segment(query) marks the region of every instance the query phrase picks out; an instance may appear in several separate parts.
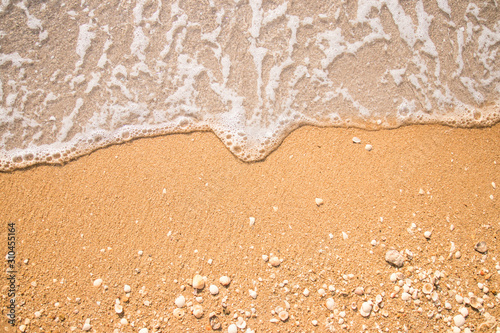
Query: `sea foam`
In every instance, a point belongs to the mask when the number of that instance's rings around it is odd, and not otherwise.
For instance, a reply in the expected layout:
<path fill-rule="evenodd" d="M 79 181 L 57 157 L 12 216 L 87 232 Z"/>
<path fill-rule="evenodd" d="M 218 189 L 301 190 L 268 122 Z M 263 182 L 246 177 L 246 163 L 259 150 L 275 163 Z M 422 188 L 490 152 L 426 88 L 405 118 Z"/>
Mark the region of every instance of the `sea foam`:
<path fill-rule="evenodd" d="M 91 4 L 79 1 L 42 3 L 22 1 L 3 1 L 0 9 L 0 171 L 6 171 L 42 163 L 62 163 L 105 146 L 143 137 L 197 131 L 213 131 L 236 156 L 245 161 L 264 159 L 292 131 L 302 125 L 353 127 L 372 129 L 394 128 L 404 125 L 435 123 L 461 127 L 490 126 L 500 121 L 500 64 L 498 53 L 500 46 L 500 9 L 495 2 L 366 0 L 326 2 L 248 0 L 220 2 L 141 0 L 111 8 L 103 3 Z"/>

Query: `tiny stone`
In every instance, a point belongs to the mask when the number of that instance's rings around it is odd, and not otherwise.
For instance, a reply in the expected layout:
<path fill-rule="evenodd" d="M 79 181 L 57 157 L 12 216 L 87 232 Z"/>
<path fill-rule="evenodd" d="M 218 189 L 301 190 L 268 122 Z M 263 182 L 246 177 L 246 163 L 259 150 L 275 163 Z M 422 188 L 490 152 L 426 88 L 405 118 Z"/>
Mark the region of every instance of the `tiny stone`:
<path fill-rule="evenodd" d="M 461 253 L 462 252 L 459 251 L 455 252 L 455 257 L 456 259 L 460 259 L 461 257 Z"/>
<path fill-rule="evenodd" d="M 352 142 L 353 140 L 353 143 L 357 144 L 361 143 L 361 140 L 357 137 L 353 137 Z"/>
<path fill-rule="evenodd" d="M 344 240 L 347 240 L 348 238 L 348 234 L 346 232 L 342 232 L 342 236 Z"/>
<path fill-rule="evenodd" d="M 456 295 L 455 298 L 456 302 L 460 304 L 462 304 L 464 300 L 462 296 L 458 295 Z"/>
<path fill-rule="evenodd" d="M 115 304 L 114 309 L 115 307 L 115 311 L 117 314 L 121 314 L 123 311 L 123 306 L 119 304 Z"/>
<path fill-rule="evenodd" d="M 126 293 L 130 293 L 131 291 L 131 287 L 128 285 L 124 285 L 124 292 Z"/>
<path fill-rule="evenodd" d="M 269 257 L 266 255 L 262 255 L 262 258 L 264 262 L 268 262 L 269 261 Z"/>
<path fill-rule="evenodd" d="M 103 280 L 99 278 L 100 279 L 96 279 L 93 283 L 94 286 L 97 287 L 98 287 L 102 284 Z"/>
<path fill-rule="evenodd" d="M 402 267 L 404 264 L 404 257 L 396 250 L 389 250 L 386 252 L 385 259 L 386 261 L 392 265 L 396 267 Z"/>
<path fill-rule="evenodd" d="M 192 312 L 194 316 L 198 319 L 202 317 L 203 315 L 203 307 L 199 304 L 197 304 L 193 306 L 193 310 Z"/>
<path fill-rule="evenodd" d="M 426 231 L 425 233 L 424 231 L 424 236 L 426 239 L 430 239 L 431 237 L 432 232 L 430 231 Z"/>
<path fill-rule="evenodd" d="M 368 143 L 365 147 L 365 148 L 367 151 L 371 151 L 373 148 L 373 146 L 369 144 Z"/>
<path fill-rule="evenodd" d="M 323 199 L 320 198 L 316 198 L 315 201 L 316 205 L 319 206 L 323 204 L 324 203 Z"/>
<path fill-rule="evenodd" d="M 279 258 L 275 256 L 270 259 L 270 264 L 275 267 L 278 267 L 279 266 L 281 262 Z"/>
<path fill-rule="evenodd" d="M 445 309 L 450 310 L 452 309 L 452 306 L 449 302 L 445 302 Z"/>
<path fill-rule="evenodd" d="M 401 298 L 402 296 L 402 300 L 404 301 L 408 301 L 410 298 L 411 297 L 410 294 L 406 293 L 408 292 L 403 292 Z"/>
<path fill-rule="evenodd" d="M 312 325 L 317 326 L 318 325 L 318 321 L 317 320 L 313 320 L 312 323 Z"/>
<path fill-rule="evenodd" d="M 303 295 L 307 297 L 307 295 L 308 297 L 310 293 L 308 289 L 306 287 L 303 292 Z"/>
<path fill-rule="evenodd" d="M 86 319 L 84 324 L 82 328 L 83 331 L 89 331 L 91 329 L 90 320 L 91 319 Z"/>
<path fill-rule="evenodd" d="M 128 320 L 126 318 L 122 318 L 120 321 L 121 324 L 123 325 L 127 325 L 128 324 Z"/>
<path fill-rule="evenodd" d="M 252 226 L 255 224 L 255 217 L 249 217 L 249 225 Z"/>
<path fill-rule="evenodd" d="M 464 318 L 467 317 L 469 313 L 467 308 L 463 307 L 459 309 L 459 311 Z"/>
<path fill-rule="evenodd" d="M 357 287 L 354 292 L 357 295 L 361 296 L 364 294 L 364 290 L 363 287 Z"/>
<path fill-rule="evenodd" d="M 252 298 L 256 299 L 257 295 L 257 292 L 255 290 L 251 290 L 250 288 L 249 293 L 249 294 Z"/>
<path fill-rule="evenodd" d="M 146 328 L 143 328 L 139 330 L 139 333 L 147 333 L 150 331 Z"/>

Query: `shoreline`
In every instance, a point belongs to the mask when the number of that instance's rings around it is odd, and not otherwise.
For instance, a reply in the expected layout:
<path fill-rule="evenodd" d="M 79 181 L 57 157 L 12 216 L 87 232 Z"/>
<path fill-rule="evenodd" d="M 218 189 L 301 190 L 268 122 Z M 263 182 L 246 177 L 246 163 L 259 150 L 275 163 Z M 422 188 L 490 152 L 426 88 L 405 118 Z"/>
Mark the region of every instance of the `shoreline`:
<path fill-rule="evenodd" d="M 500 317 L 500 276 L 498 248 L 500 229 L 498 198 L 500 151 L 500 124 L 488 128 L 466 129 L 434 125 L 414 125 L 381 131 L 304 126 L 294 131 L 263 161 L 247 163 L 236 158 L 213 133 L 200 132 L 162 136 L 108 146 L 60 166 L 42 165 L 0 174 L 2 220 L 16 222 L 17 300 L 17 327 L 25 325 L 26 331 L 49 330 L 81 331 L 88 318 L 93 332 L 111 331 L 136 332 L 145 327 L 151 332 L 206 330 L 211 312 L 216 312 L 224 333 L 241 318 L 254 331 L 326 332 L 332 326 L 337 332 L 386 329 L 390 332 L 421 329 L 451 331 L 462 307 L 468 310 L 462 329 L 477 332 L 484 322 L 494 331 Z M 386 251 L 392 248 L 402 252 L 405 262 L 399 270 L 385 262 Z M 183 319 L 174 318 L 174 300 L 182 294 L 188 302 Z M 470 299 L 469 292 L 483 300 L 480 311 L 457 301 L 457 295 Z M 206 287 L 194 296 L 190 281 L 197 273 L 207 278 Z M 199 303 L 203 309 L 203 317 L 195 319 L 190 308 Z M 473 249 L 482 240 L 489 248 L 484 255 Z M 364 302 L 372 303 L 368 317 L 359 314 Z M 218 283 L 221 276 L 230 276 L 231 282 L 227 288 Z M 278 267 L 271 266 L 263 257 L 282 259 Z M 115 313 L 116 299 L 120 299 L 123 315 Z M 424 285 L 433 282 L 431 294 L 423 294 Z M 220 291 L 215 297 L 208 292 L 213 283 Z M 277 315 L 285 310 L 289 317 L 283 323 Z M 391 281 L 392 274 L 401 272 L 405 278 Z M 124 292 L 124 285 L 131 286 L 130 296 Z M 359 137 L 361 144 L 353 144 L 352 137 Z M 2 228 L 2 238 L 7 239 L 7 228 Z M 370 152 L 365 149 L 366 143 L 374 146 Z M 94 286 L 95 280 L 102 279 L 102 285 Z M 403 300 L 403 293 L 409 294 L 411 299 Z M 3 300 L 2 315 L 7 310 Z M 249 290 L 257 292 L 254 299 Z"/>

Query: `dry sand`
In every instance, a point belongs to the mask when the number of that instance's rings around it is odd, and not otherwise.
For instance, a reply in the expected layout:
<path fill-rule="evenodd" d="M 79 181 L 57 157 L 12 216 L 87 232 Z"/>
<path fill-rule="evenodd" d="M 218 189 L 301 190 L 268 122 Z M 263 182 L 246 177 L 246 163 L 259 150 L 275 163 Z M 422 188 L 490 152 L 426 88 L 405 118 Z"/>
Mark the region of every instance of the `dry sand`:
<path fill-rule="evenodd" d="M 151 332 L 201 332 L 209 330 L 209 313 L 216 312 L 224 333 L 241 316 L 255 332 L 402 331 L 423 332 L 451 330 L 462 306 L 469 310 L 461 331 L 485 329 L 496 332 L 500 310 L 499 282 L 500 194 L 500 124 L 492 128 L 459 129 L 437 126 L 416 126 L 384 131 L 304 127 L 291 134 L 264 162 L 246 164 L 235 158 L 211 132 L 143 139 L 102 149 L 62 166 L 42 166 L 0 175 L 0 200 L 1 240 L 7 253 L 7 222 L 16 222 L 16 326 L 26 325 L 26 332 L 80 332 L 87 318 L 93 332 L 136 332 L 145 327 Z M 197 272 L 207 278 L 206 287 L 198 292 L 205 316 L 197 320 L 190 312 L 190 303 L 197 304 L 190 281 Z M 412 251 L 401 270 L 389 265 L 383 258 L 389 248 Z M 484 300 L 480 311 L 456 302 L 455 294 L 471 299 L 469 292 Z M 183 319 L 173 318 L 174 298 L 183 294 L 188 302 Z M 384 297 L 366 319 L 359 314 L 361 303 L 371 300 L 374 304 L 377 294 Z M 286 322 L 271 323 L 276 307 L 288 308 L 289 317 Z M 7 312 L 9 281 L 2 279 L 2 321 Z M 437 300 L 420 292 L 424 282 L 433 282 Z M 405 282 L 416 291 L 416 299 L 401 300 Z M 283 260 L 279 267 L 271 267 L 261 256 L 276 256 Z M 473 249 L 479 240 L 487 243 L 488 251 L 484 256 Z M 390 282 L 390 275 L 399 271 L 406 277 L 402 282 Z M 233 279 L 227 289 L 217 282 L 223 274 Z M 114 312 L 114 304 L 119 298 L 125 312 L 120 316 Z M 219 286 L 219 294 L 213 297 L 208 290 L 210 283 Z M 335 303 L 333 312 L 325 307 L 326 300 L 331 297 Z M 355 287 L 364 287 L 364 295 L 353 294 Z M 132 286 L 129 298 L 125 296 L 125 284 Z M 98 288 L 92 285 L 98 277 L 104 281 Z M 249 297 L 249 289 L 257 291 L 257 299 Z M 429 241 L 424 237 L 424 231 L 433 231 Z M 449 259 L 451 241 L 457 247 Z M 361 145 L 351 142 L 355 135 L 361 139 Z M 365 151 L 365 144 L 373 144 L 373 151 Z M 315 198 L 323 198 L 323 204 L 317 207 Z M 255 217 L 255 224 L 250 226 L 248 217 Z M 455 259 L 455 251 L 461 251 L 461 259 Z M 128 319 L 127 326 L 120 323 L 121 317 Z M 305 287 L 311 292 L 307 298 L 303 293 Z M 323 287 L 325 297 L 317 292 Z M 487 287 L 480 291 L 478 283 Z"/>

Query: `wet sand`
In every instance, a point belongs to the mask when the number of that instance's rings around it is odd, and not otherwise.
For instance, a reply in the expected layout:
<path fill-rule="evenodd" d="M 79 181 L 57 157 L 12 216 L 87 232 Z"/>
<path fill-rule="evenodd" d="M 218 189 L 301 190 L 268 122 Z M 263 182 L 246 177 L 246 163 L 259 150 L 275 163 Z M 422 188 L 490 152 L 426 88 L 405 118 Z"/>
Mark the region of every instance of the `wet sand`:
<path fill-rule="evenodd" d="M 394 130 L 368 131 L 349 129 L 303 127 L 291 134 L 265 161 L 247 164 L 234 157 L 212 133 L 193 133 L 138 140 L 102 149 L 62 166 L 41 166 L 0 175 L 0 212 L 4 253 L 7 253 L 7 222 L 15 222 L 16 251 L 16 328 L 25 325 L 25 332 L 79 332 L 88 318 L 93 332 L 136 332 L 145 327 L 151 332 L 199 332 L 210 330 L 209 313 L 215 312 L 224 332 L 241 316 L 249 328 L 257 332 L 400 331 L 450 331 L 462 306 L 469 310 L 461 330 L 479 331 L 479 325 L 493 332 L 500 316 L 499 275 L 500 209 L 498 202 L 500 181 L 500 125 L 482 129 L 460 129 L 438 126 L 412 126 Z M 404 267 L 397 269 L 383 260 L 387 250 L 393 248 L 404 253 Z M 188 302 L 183 319 L 174 318 L 175 298 L 183 294 Z M 471 299 L 472 293 L 484 302 L 478 310 L 457 302 L 456 295 Z M 206 277 L 206 287 L 195 294 L 189 282 L 196 273 Z M 2 279 L 2 320 L 7 313 L 9 281 Z M 201 302 L 204 316 L 198 320 L 190 313 L 190 306 Z M 369 300 L 373 303 L 370 317 L 362 317 L 358 309 Z M 281 309 L 289 313 L 288 321 L 270 322 Z M 489 250 L 484 255 L 474 250 L 475 243 L 485 241 Z M 262 259 L 262 255 L 283 259 L 277 268 Z M 423 284 L 430 282 L 437 296 L 422 294 Z M 218 279 L 225 274 L 233 280 L 228 288 L 221 286 Z M 212 296 L 207 287 L 213 283 L 219 287 L 219 295 Z M 405 279 L 391 283 L 390 276 L 400 271 Z M 124 310 L 119 316 L 113 307 L 118 298 Z M 325 307 L 327 298 L 334 298 L 334 310 Z M 364 287 L 364 295 L 354 294 L 355 287 Z M 405 289 L 412 297 L 406 301 L 401 298 Z M 124 291 L 124 285 L 131 285 L 129 298 Z M 103 282 L 98 288 L 92 284 L 99 277 Z M 257 291 L 256 299 L 249 296 L 249 289 Z M 429 240 L 424 237 L 424 231 L 433 231 Z M 361 139 L 361 145 L 351 142 L 355 136 Z M 376 305 L 376 295 L 382 296 L 383 302 Z M 374 146 L 372 151 L 365 150 L 366 143 Z M 322 198 L 323 204 L 317 206 L 315 199 Z M 249 222 L 250 217 L 256 218 L 253 227 Z M 119 323 L 124 317 L 129 324 Z M 309 296 L 302 294 L 307 287 Z"/>

